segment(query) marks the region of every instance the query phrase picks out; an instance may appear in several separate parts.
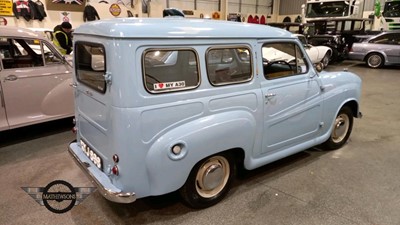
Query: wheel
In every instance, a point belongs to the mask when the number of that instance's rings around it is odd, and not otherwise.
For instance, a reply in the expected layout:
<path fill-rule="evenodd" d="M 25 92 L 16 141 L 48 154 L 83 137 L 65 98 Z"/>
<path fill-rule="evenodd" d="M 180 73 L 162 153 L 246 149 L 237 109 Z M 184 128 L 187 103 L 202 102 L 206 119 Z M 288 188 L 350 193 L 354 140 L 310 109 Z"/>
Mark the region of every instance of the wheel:
<path fill-rule="evenodd" d="M 226 154 L 212 156 L 201 161 L 193 168 L 187 180 L 184 185 L 180 190 L 180 193 L 185 204 L 186 204 L 190 207 L 199 209 L 209 207 L 216 204 L 224 198 L 229 191 L 234 176 L 235 166 L 230 155 Z"/>
<path fill-rule="evenodd" d="M 322 59 L 321 62 L 323 64 L 323 68 L 326 68 L 328 66 L 330 59 L 330 57 L 329 50 Z"/>
<path fill-rule="evenodd" d="M 339 112 L 333 124 L 333 127 L 332 132 L 328 140 L 322 145 L 324 149 L 330 150 L 334 150 L 342 147 L 347 141 L 351 133 L 353 124 L 353 116 L 352 112 L 350 108 L 345 106 Z"/>
<path fill-rule="evenodd" d="M 330 57 L 330 62 L 331 64 L 341 61 L 339 60 L 340 56 L 339 58 L 339 53 L 338 49 L 331 46 L 326 46 L 329 47 L 331 49 L 332 53 Z"/>
<path fill-rule="evenodd" d="M 378 68 L 382 66 L 383 66 L 384 62 L 384 60 L 383 56 L 377 53 L 373 53 L 369 55 L 368 54 L 366 61 L 368 66 L 372 68 Z"/>

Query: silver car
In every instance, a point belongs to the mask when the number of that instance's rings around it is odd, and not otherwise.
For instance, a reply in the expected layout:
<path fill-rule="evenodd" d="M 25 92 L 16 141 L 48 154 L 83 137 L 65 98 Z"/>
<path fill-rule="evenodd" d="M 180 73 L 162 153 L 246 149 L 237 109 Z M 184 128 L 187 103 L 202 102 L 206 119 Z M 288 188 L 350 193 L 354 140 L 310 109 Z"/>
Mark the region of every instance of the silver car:
<path fill-rule="evenodd" d="M 54 46 L 43 33 L 22 28 L 5 26 L 1 28 L 0 41 L 0 131 L 24 126 L 73 116 L 74 110 L 73 89 L 70 85 L 72 82 L 72 61 L 68 60 L 59 53 Z"/>
<path fill-rule="evenodd" d="M 384 65 L 396 64 L 400 64 L 400 31 L 386 31 L 374 36 L 365 39 L 360 42 L 355 42 L 349 52 L 349 59 L 365 61 L 369 67 L 374 68 L 378 68 Z"/>

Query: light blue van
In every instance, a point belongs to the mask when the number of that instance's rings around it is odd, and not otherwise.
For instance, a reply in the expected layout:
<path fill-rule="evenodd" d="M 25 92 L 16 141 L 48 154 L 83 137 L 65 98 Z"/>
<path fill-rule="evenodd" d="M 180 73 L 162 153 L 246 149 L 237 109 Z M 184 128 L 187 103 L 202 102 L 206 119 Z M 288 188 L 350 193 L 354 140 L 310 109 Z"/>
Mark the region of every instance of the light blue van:
<path fill-rule="evenodd" d="M 359 104 L 361 79 L 351 72 L 319 72 L 314 68 L 298 39 L 287 31 L 267 26 L 234 22 L 179 18 L 128 18 L 97 21 L 86 23 L 75 29 L 74 42 L 76 140 L 69 145 L 69 152 L 105 198 L 115 202 L 130 203 L 139 198 L 161 195 L 179 190 L 184 203 L 195 208 L 205 208 L 217 203 L 226 195 L 239 167 L 250 170 L 315 146 L 320 145 L 327 149 L 336 149 L 346 144 L 352 129 L 353 117 L 360 117 Z"/>

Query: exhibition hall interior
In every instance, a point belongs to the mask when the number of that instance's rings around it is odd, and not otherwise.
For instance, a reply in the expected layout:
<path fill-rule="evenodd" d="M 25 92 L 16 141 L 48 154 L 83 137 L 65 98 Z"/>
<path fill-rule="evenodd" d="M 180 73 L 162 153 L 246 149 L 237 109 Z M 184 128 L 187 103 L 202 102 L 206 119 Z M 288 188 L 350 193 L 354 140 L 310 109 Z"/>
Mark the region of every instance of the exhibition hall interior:
<path fill-rule="evenodd" d="M 178 225 L 213 224 L 378 225 L 400 225 L 400 182 L 398 178 L 400 133 L 400 0 L 0 0 L 0 170 L 0 224 L 8 225 L 19 224 L 143 224 Z"/>

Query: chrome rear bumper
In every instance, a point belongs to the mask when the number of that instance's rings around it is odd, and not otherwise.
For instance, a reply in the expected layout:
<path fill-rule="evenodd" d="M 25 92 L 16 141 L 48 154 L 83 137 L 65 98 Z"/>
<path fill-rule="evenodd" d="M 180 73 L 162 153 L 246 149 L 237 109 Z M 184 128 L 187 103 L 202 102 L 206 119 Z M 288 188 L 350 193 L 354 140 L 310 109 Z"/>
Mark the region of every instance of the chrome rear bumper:
<path fill-rule="evenodd" d="M 92 183 L 96 185 L 100 193 L 107 199 L 114 202 L 121 203 L 131 203 L 137 200 L 134 192 L 123 192 L 118 188 L 113 185 L 107 175 L 100 171 L 86 156 L 80 148 L 76 142 L 71 142 L 68 148 L 68 152 L 70 153 L 74 160 L 79 166 Z"/>

